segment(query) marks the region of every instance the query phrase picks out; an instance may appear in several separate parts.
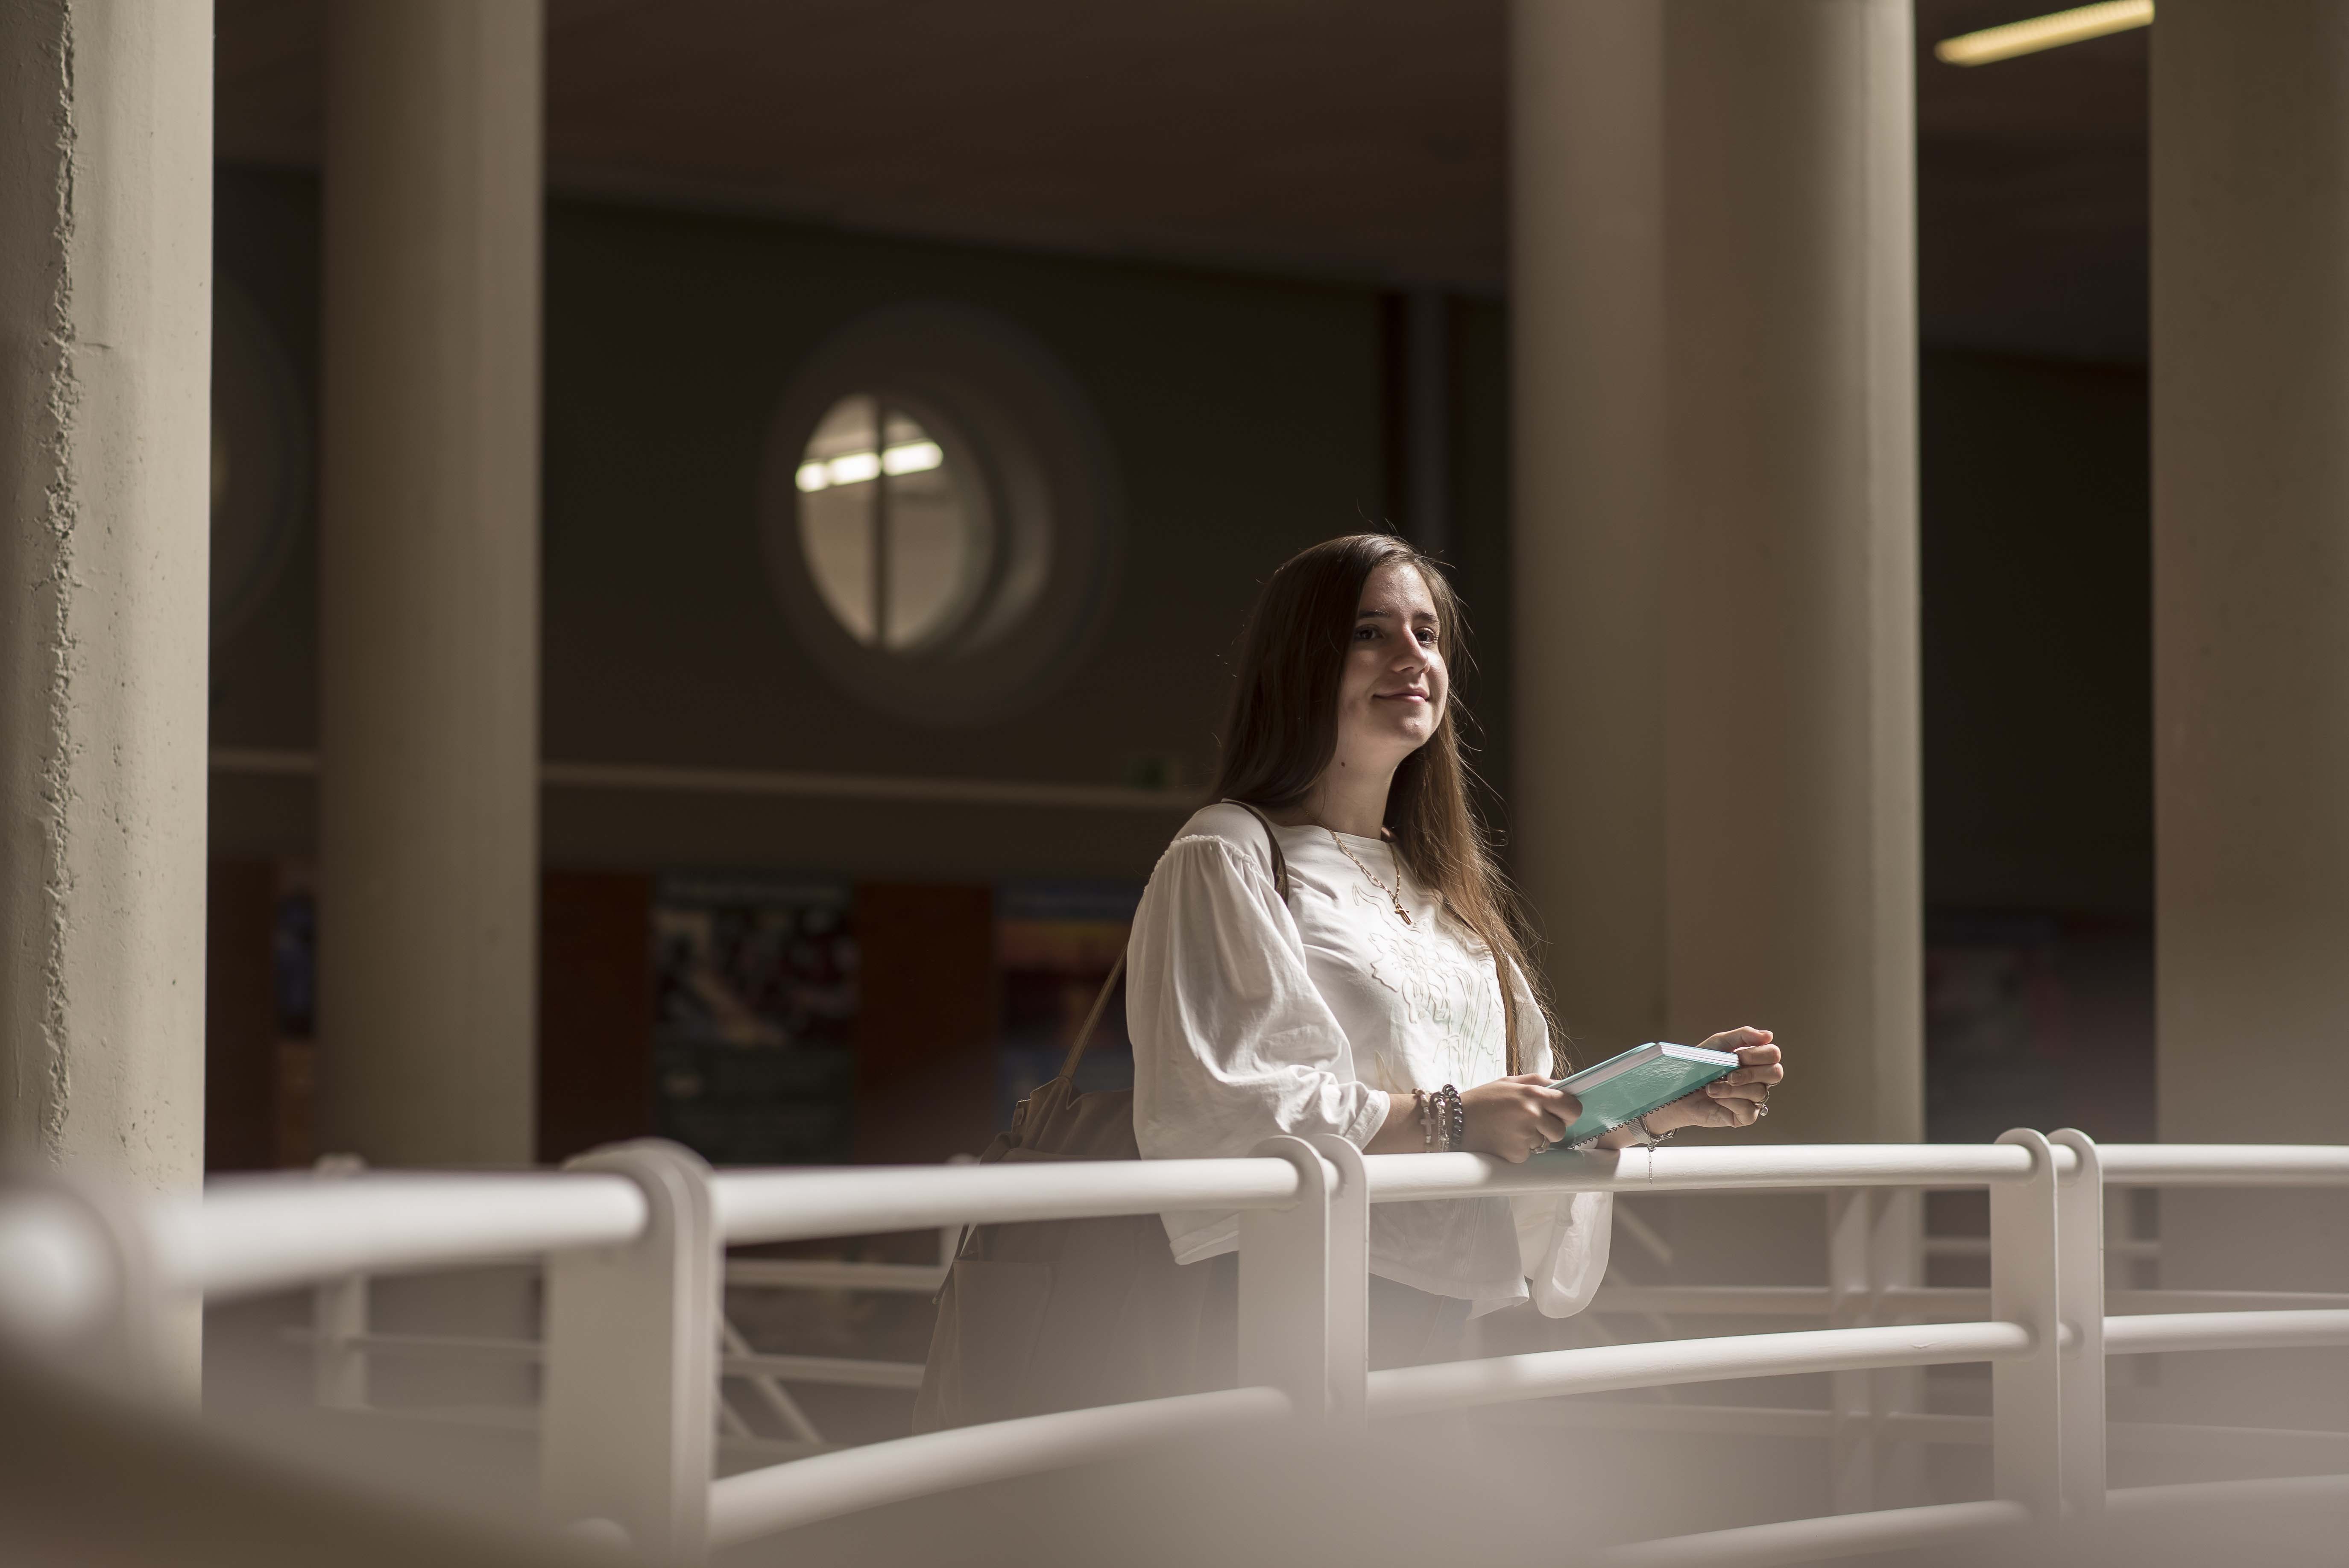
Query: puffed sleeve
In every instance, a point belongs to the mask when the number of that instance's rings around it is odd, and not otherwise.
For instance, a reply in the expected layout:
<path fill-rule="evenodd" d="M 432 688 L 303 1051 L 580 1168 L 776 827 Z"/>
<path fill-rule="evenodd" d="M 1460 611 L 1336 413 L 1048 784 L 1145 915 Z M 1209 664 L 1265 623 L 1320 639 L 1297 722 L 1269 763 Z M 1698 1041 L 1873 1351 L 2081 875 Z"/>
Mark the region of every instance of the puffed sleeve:
<path fill-rule="evenodd" d="M 1612 1195 L 1603 1192 L 1524 1195 L 1511 1200 L 1522 1260 L 1533 1301 L 1542 1315 L 1556 1318 L 1577 1315 L 1589 1305 L 1608 1269 L 1611 1239 Z M 1557 1076 L 1543 1015 L 1522 975 L 1512 969 L 1512 1005 L 1535 1047 L 1524 1053 L 1529 1069 Z"/>
<path fill-rule="evenodd" d="M 1299 929 L 1257 857 L 1223 838 L 1204 834 L 1177 838 L 1156 866 L 1137 912 L 1128 949 L 1127 1014 L 1135 1062 L 1134 1131 L 1144 1158 L 1240 1156 L 1268 1136 L 1335 1133 L 1361 1147 L 1378 1133 L 1387 1113 L 1386 1095 L 1358 1080 L 1345 1033 L 1309 978 Z M 1237 1215 L 1169 1212 L 1165 1221 L 1178 1263 L 1230 1250 L 1237 1241 Z"/>

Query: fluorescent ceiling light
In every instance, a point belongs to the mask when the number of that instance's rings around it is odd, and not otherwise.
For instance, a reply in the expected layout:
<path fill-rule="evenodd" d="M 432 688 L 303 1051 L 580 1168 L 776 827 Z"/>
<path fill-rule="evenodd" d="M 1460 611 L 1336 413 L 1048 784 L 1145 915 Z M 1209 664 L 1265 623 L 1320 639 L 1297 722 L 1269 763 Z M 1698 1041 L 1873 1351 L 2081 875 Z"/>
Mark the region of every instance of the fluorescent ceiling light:
<path fill-rule="evenodd" d="M 871 450 L 847 453 L 826 461 L 811 461 L 801 466 L 795 472 L 796 488 L 806 494 L 838 486 L 871 481 L 884 473 L 894 477 L 936 469 L 943 464 L 943 449 L 934 441 L 923 440 L 893 446 L 877 454 Z"/>
<path fill-rule="evenodd" d="M 874 452 L 868 450 L 845 454 L 831 460 L 826 466 L 830 482 L 837 486 L 867 481 L 875 479 L 881 472 L 879 458 Z"/>
<path fill-rule="evenodd" d="M 917 441 L 886 449 L 882 455 L 882 469 L 892 477 L 938 469 L 943 460 L 942 449 L 933 441 Z"/>
<path fill-rule="evenodd" d="M 1992 63 L 2150 25 L 2154 19 L 2154 0 L 2110 0 L 1955 36 L 1938 43 L 1933 53 L 1943 63 L 1968 67 Z"/>

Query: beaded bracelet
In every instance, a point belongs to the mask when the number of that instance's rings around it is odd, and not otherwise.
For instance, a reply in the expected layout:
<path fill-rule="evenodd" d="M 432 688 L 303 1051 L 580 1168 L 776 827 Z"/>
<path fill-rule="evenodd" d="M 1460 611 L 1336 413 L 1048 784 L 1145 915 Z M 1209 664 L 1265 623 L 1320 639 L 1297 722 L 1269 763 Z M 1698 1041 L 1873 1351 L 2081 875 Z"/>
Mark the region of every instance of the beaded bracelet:
<path fill-rule="evenodd" d="M 1464 1108 L 1460 1093 L 1454 1086 L 1446 1083 L 1436 1094 L 1437 1112 L 1444 1148 L 1450 1152 L 1464 1149 L 1465 1133 Z"/>

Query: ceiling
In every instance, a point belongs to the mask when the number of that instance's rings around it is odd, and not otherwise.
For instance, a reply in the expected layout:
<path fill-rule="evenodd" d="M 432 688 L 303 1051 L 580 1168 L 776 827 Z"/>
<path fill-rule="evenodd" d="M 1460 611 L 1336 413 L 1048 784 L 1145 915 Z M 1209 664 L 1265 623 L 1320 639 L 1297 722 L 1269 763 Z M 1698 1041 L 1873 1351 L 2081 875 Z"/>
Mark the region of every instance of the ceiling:
<path fill-rule="evenodd" d="M 1282 273 L 1499 291 L 1506 252 L 1505 0 L 549 0 L 547 149 L 550 182 L 564 191 L 761 212 L 862 230 Z M 2146 35 L 2140 32 L 1970 71 L 1931 60 L 1931 39 L 2045 8 L 2031 0 L 1918 0 L 1921 310 L 1928 340 L 2014 352 L 2126 361 L 2145 356 Z M 223 160 L 313 164 L 319 146 L 318 0 L 218 0 L 217 146 Z"/>

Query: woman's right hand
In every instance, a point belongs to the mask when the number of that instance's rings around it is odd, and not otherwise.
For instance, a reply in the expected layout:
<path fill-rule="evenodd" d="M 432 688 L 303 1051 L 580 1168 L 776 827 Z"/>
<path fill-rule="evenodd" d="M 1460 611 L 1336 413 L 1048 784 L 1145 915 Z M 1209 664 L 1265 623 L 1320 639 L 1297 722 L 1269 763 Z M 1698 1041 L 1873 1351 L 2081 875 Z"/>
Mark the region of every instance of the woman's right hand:
<path fill-rule="evenodd" d="M 1494 1155 L 1517 1164 L 1555 1144 L 1581 1112 L 1580 1101 L 1574 1094 L 1550 1087 L 1549 1080 L 1540 1074 L 1523 1074 L 1479 1085 L 1461 1093 L 1467 1150 Z"/>

